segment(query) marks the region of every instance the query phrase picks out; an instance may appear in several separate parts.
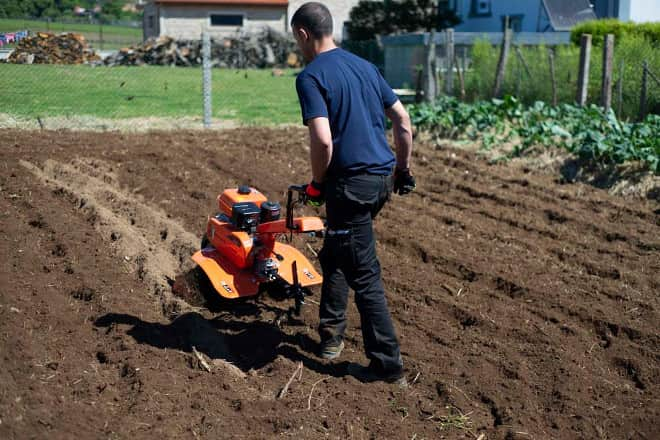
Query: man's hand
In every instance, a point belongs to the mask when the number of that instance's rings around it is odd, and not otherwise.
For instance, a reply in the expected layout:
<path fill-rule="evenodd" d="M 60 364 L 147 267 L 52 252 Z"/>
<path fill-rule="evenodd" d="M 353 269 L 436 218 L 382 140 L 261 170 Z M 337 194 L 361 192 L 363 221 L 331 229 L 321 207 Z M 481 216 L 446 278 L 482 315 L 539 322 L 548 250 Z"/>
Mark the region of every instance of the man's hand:
<path fill-rule="evenodd" d="M 416 184 L 415 179 L 410 172 L 408 168 L 404 169 L 400 169 L 396 168 L 394 174 L 394 186 L 393 191 L 400 195 L 404 195 L 409 193 L 416 188 Z"/>
<path fill-rule="evenodd" d="M 305 185 L 306 204 L 312 206 L 317 207 L 322 206 L 325 200 L 324 197 L 324 190 L 323 185 L 316 182 L 313 179 L 309 184 Z"/>

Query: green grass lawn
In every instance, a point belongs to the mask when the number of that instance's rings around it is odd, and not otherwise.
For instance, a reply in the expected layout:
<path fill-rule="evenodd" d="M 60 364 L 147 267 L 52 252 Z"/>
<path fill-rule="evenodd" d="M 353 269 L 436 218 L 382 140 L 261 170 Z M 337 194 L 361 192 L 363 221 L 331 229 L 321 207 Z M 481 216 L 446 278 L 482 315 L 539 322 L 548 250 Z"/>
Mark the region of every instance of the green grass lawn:
<path fill-rule="evenodd" d="M 101 29 L 99 25 L 95 24 L 72 24 L 56 22 L 47 23 L 46 21 L 15 19 L 0 19 L 0 32 L 12 32 L 24 30 L 29 30 L 35 32 L 40 31 L 44 32 L 49 31 L 54 33 L 71 32 L 83 34 L 88 41 L 96 48 L 100 48 L 101 36 Z M 138 43 L 142 42 L 142 29 L 125 26 L 104 25 L 102 28 L 103 49 L 111 49 Z"/>
<path fill-rule="evenodd" d="M 202 68 L 176 68 L 155 66 L 141 67 L 108 67 L 0 64 L 0 75 L 3 79 L 0 89 L 0 112 L 22 117 L 73 116 L 85 115 L 106 118 L 159 117 L 202 117 Z M 299 122 L 299 107 L 295 90 L 295 70 L 287 70 L 282 77 L 271 76 L 271 70 L 236 70 L 214 69 L 212 86 L 213 118 L 234 120 L 246 124 L 278 124 Z"/>

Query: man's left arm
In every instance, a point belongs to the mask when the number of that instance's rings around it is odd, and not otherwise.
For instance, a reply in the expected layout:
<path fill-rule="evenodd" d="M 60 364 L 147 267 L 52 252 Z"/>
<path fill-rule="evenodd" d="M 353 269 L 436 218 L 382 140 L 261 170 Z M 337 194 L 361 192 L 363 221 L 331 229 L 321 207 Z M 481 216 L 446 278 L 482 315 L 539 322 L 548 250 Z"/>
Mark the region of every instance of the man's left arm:
<path fill-rule="evenodd" d="M 313 181 L 319 184 L 323 183 L 325 179 L 332 155 L 333 150 L 332 137 L 328 118 L 324 117 L 318 117 L 307 120 L 307 124 L 309 129 L 310 139 L 310 157 Z"/>

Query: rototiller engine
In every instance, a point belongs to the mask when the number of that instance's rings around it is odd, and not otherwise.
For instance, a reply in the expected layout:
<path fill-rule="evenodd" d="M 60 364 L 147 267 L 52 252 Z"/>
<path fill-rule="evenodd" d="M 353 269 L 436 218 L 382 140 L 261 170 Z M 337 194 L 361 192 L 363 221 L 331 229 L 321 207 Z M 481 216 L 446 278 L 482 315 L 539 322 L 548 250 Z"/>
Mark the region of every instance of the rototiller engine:
<path fill-rule="evenodd" d="M 304 233 L 316 233 L 325 229 L 322 220 L 317 217 L 293 217 L 294 206 L 305 203 L 305 185 L 293 185 L 288 188 L 285 219 L 280 218 L 280 203 L 270 201 L 256 189 L 246 186 L 226 190 L 217 197 L 220 212 L 208 220 L 207 229 L 200 249 L 191 257 L 205 273 L 216 291 L 224 298 L 235 298 L 251 296 L 259 293 L 261 285 L 266 283 L 279 284 L 286 296 L 295 299 L 295 313 L 299 314 L 305 295 L 309 294 L 309 288 L 322 283 L 322 277 L 306 257 L 293 246 L 280 242 L 278 238 L 288 236 L 290 242 L 293 234 Z"/>

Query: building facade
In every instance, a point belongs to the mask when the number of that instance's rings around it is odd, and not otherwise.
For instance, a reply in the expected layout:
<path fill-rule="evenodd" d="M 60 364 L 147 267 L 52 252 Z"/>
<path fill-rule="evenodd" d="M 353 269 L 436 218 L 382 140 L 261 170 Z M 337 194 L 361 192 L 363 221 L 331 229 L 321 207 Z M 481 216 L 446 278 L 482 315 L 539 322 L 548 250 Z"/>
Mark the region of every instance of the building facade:
<path fill-rule="evenodd" d="M 594 8 L 596 15 L 600 18 L 617 18 L 623 21 L 646 22 L 660 21 L 660 0 L 593 0 Z"/>
<path fill-rule="evenodd" d="M 456 32 L 502 32 L 507 21 L 514 32 L 541 32 L 566 31 L 579 22 L 597 18 L 588 0 L 444 0 L 440 0 L 444 7 L 455 11 L 463 22 L 455 27 Z"/>
<path fill-rule="evenodd" d="M 256 32 L 265 27 L 269 27 L 279 32 L 289 32 L 290 19 L 297 9 L 308 0 L 153 0 L 144 5 L 143 26 L 144 39 L 165 35 L 180 39 L 198 39 L 205 28 L 212 36 L 219 37 L 240 32 Z M 345 24 L 348 20 L 350 11 L 360 0 L 327 0 L 323 2 L 329 9 L 333 17 L 334 38 L 338 41 L 342 40 L 345 34 Z"/>
<path fill-rule="evenodd" d="M 200 39 L 202 31 L 208 31 L 212 37 L 220 37 L 232 35 L 238 32 L 257 32 L 265 27 L 269 27 L 280 32 L 286 32 L 288 28 L 287 21 L 288 0 L 155 0 L 145 5 L 143 20 L 143 30 L 144 38 L 166 35 L 176 39 L 195 40 Z"/>
<path fill-rule="evenodd" d="M 346 37 L 346 24 L 349 20 L 350 10 L 358 4 L 359 0 L 318 0 L 328 7 L 333 17 L 333 36 L 336 41 L 340 41 Z M 291 0 L 289 3 L 289 19 L 300 6 L 311 0 Z"/>

